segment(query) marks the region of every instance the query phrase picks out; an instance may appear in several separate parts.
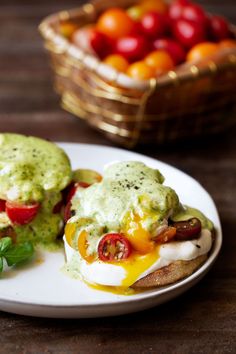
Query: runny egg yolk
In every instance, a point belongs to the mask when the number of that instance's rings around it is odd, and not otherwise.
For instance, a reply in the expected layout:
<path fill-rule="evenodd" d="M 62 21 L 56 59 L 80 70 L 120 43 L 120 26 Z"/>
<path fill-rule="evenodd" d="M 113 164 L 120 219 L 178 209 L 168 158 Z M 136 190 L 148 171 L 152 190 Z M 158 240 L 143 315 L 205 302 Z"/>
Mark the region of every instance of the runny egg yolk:
<path fill-rule="evenodd" d="M 134 249 L 138 252 L 142 254 L 146 254 L 151 252 L 153 250 L 154 246 L 154 242 L 151 240 L 150 233 L 143 227 L 142 222 L 143 220 L 139 215 L 132 212 L 129 212 L 126 216 L 124 220 L 124 229 L 123 231 L 126 237 L 129 241 Z"/>
<path fill-rule="evenodd" d="M 108 262 L 116 266 L 122 267 L 125 271 L 125 276 L 120 286 L 107 286 L 96 284 L 87 284 L 94 289 L 110 292 L 115 294 L 124 295 L 130 295 L 138 291 L 130 288 L 139 278 L 139 277 L 157 261 L 159 257 L 159 249 L 160 247 L 151 240 L 150 234 L 142 225 L 142 218 L 138 215 L 131 212 L 126 215 L 124 222 L 125 227 L 122 231 L 131 244 L 134 250 L 131 256 L 124 260 L 117 262 Z"/>

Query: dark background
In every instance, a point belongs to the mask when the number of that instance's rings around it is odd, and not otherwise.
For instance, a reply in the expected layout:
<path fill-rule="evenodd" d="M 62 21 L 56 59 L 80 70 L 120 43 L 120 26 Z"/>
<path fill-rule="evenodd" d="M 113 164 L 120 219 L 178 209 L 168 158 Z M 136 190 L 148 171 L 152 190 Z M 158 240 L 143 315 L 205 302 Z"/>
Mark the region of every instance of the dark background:
<path fill-rule="evenodd" d="M 140 148 L 136 150 L 176 166 L 190 174 L 199 181 L 213 197 L 218 207 L 222 223 L 224 236 L 224 245 L 220 256 L 213 268 L 200 284 L 173 301 L 145 312 L 113 318 L 78 320 L 56 320 L 24 317 L 0 312 L 0 353 L 155 353 L 236 353 L 235 339 L 236 313 L 236 284 L 235 280 L 236 268 L 235 254 L 236 238 L 235 213 L 236 195 L 236 128 L 226 134 L 194 143 L 182 143 L 167 147 L 152 147 Z M 70 141 L 113 145 L 99 133 L 90 129 L 84 122 L 63 111 L 59 105 L 59 100 L 52 88 L 51 74 L 47 59 L 37 27 L 42 18 L 51 13 L 62 9 L 75 7 L 83 1 L 49 0 L 0 0 L 0 131 L 9 131 L 39 136 L 58 141 Z M 201 1 L 209 11 L 225 15 L 236 24 L 236 0 L 209 0 Z"/>

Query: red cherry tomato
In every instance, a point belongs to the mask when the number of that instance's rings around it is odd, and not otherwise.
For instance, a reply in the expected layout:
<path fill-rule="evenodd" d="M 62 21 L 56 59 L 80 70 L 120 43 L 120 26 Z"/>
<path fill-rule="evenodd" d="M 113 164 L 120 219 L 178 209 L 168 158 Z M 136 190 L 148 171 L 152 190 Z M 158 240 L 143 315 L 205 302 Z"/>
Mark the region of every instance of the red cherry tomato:
<path fill-rule="evenodd" d="M 158 37 L 162 36 L 166 33 L 168 25 L 167 21 L 166 16 L 157 12 L 152 11 L 147 13 L 142 17 L 141 22 L 141 28 L 143 33 L 149 37 Z"/>
<path fill-rule="evenodd" d="M 177 65 L 184 61 L 186 56 L 186 53 L 184 49 L 177 41 L 170 39 L 156 39 L 153 43 L 153 48 L 156 50 L 164 50 L 169 53 L 169 54 L 172 58 L 175 64 Z"/>
<path fill-rule="evenodd" d="M 190 219 L 185 221 L 173 222 L 172 226 L 175 228 L 176 228 L 176 232 L 175 239 L 182 241 L 191 239 L 195 238 L 200 234 L 201 230 L 201 223 L 199 219 L 197 218 L 192 218 Z"/>
<path fill-rule="evenodd" d="M 169 11 L 168 14 L 170 19 L 174 21 L 180 19 L 182 17 L 182 13 L 185 6 L 189 5 L 190 2 L 187 0 L 177 0 L 173 2 L 172 2 L 169 7 Z"/>
<path fill-rule="evenodd" d="M 117 40 L 116 45 L 115 52 L 123 56 L 129 61 L 134 61 L 138 60 L 142 58 L 147 54 L 149 47 L 147 40 L 143 37 L 138 35 L 134 36 L 129 36 L 121 38 Z"/>
<path fill-rule="evenodd" d="M 72 182 L 68 187 L 65 201 L 67 202 L 71 201 L 72 198 L 76 192 L 79 187 L 86 188 L 90 186 L 91 185 L 85 182 L 75 182 L 77 183 Z"/>
<path fill-rule="evenodd" d="M 95 55 L 94 54 L 94 51 L 91 46 L 90 41 L 90 37 L 91 33 L 94 29 L 93 26 L 89 25 L 88 25 L 84 27 L 76 30 L 72 35 L 71 38 L 72 43 L 76 46 L 83 50 L 84 52 Z"/>
<path fill-rule="evenodd" d="M 225 18 L 220 16 L 211 16 L 208 21 L 209 31 L 211 38 L 217 41 L 219 41 L 227 38 L 231 36 L 230 35 L 229 25 Z"/>
<path fill-rule="evenodd" d="M 5 210 L 6 205 L 6 201 L 1 199 L 0 200 L 0 212 L 4 212 Z"/>
<path fill-rule="evenodd" d="M 106 262 L 107 261 L 118 261 L 126 259 L 130 256 L 131 252 L 131 245 L 129 241 L 121 234 L 117 233 L 109 233 L 104 236 L 100 241 L 98 247 L 98 253 L 99 259 Z"/>
<path fill-rule="evenodd" d="M 6 212 L 10 220 L 11 220 L 13 224 L 20 225 L 25 225 L 30 223 L 36 216 L 38 212 L 40 207 L 40 203 L 36 203 L 29 205 L 25 205 L 14 202 L 7 201 L 6 204 Z"/>
<path fill-rule="evenodd" d="M 174 23 L 173 30 L 173 32 L 175 37 L 181 44 L 187 48 L 190 48 L 197 44 L 206 40 L 206 34 L 204 28 L 196 23 L 183 20 L 179 20 Z"/>
<path fill-rule="evenodd" d="M 53 213 L 56 214 L 60 213 L 63 206 L 63 200 L 61 200 L 54 206 L 53 211 Z"/>
<path fill-rule="evenodd" d="M 17 235 L 15 231 L 12 226 L 9 226 L 1 230 L 0 231 L 0 239 L 4 237 L 9 237 L 11 238 L 13 243 L 16 243 L 17 239 Z"/>
<path fill-rule="evenodd" d="M 90 44 L 92 48 L 99 57 L 102 58 L 106 57 L 108 54 L 112 52 L 112 43 L 110 39 L 103 33 L 95 29 L 92 29 L 90 32 Z"/>
<path fill-rule="evenodd" d="M 77 182 L 75 183 L 71 183 L 68 193 L 66 197 L 66 202 L 67 202 L 65 207 L 64 214 L 64 221 L 67 222 L 72 216 L 71 209 L 71 205 L 72 205 L 71 201 L 76 192 L 79 188 L 88 188 L 90 185 L 88 183 L 84 182 Z"/>
<path fill-rule="evenodd" d="M 64 211 L 64 219 L 65 223 L 73 216 L 72 213 L 71 207 L 72 205 L 70 200 L 66 205 Z"/>
<path fill-rule="evenodd" d="M 199 26 L 205 26 L 207 22 L 207 17 L 202 7 L 196 4 L 190 4 L 188 5 L 183 7 L 182 11 L 181 18 L 188 21 L 192 21 L 198 23 Z"/>

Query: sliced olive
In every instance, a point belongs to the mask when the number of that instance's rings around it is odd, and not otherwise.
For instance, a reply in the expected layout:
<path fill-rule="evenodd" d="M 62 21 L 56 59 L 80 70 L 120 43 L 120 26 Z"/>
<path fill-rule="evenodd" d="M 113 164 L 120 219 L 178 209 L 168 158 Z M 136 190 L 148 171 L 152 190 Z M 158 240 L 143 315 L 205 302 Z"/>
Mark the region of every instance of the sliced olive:
<path fill-rule="evenodd" d="M 172 223 L 172 226 L 176 228 L 176 232 L 175 239 L 180 241 L 189 240 L 195 238 L 200 234 L 201 230 L 201 223 L 199 219 L 197 218 L 191 218 L 191 219 L 183 221 L 175 222 Z"/>

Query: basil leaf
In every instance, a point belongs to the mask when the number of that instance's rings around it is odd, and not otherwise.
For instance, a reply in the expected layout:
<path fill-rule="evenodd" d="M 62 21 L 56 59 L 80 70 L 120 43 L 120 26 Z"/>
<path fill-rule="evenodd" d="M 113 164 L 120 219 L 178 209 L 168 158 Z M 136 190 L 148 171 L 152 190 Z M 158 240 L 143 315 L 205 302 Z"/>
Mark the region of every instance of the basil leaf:
<path fill-rule="evenodd" d="M 27 260 L 33 256 L 34 250 L 32 243 L 28 242 L 26 242 L 21 244 L 13 246 L 5 252 L 4 256 L 7 262 L 8 266 L 11 266 L 22 262 Z"/>
<path fill-rule="evenodd" d="M 7 251 L 12 245 L 12 239 L 9 237 L 4 237 L 0 239 L 0 255 L 4 255 L 5 251 Z"/>
<path fill-rule="evenodd" d="M 0 274 L 3 270 L 3 259 L 4 258 L 0 257 Z"/>

